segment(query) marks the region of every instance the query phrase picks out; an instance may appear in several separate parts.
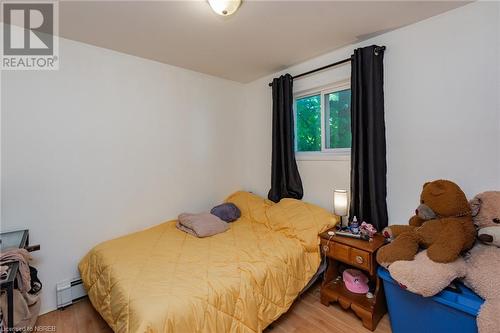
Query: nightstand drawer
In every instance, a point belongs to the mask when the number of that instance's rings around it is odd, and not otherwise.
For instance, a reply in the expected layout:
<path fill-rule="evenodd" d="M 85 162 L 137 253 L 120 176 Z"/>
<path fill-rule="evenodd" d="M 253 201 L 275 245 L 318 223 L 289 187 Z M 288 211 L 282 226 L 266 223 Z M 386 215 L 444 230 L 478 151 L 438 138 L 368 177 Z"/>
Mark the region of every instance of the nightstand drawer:
<path fill-rule="evenodd" d="M 321 241 L 321 249 L 323 253 L 327 256 L 344 262 L 348 262 L 349 261 L 350 253 L 350 249 L 348 246 L 334 242 Z"/>
<path fill-rule="evenodd" d="M 357 248 L 351 248 L 350 256 L 349 261 L 355 266 L 369 270 L 370 268 L 370 255 L 368 252 L 356 249 Z"/>
<path fill-rule="evenodd" d="M 370 271 L 371 267 L 370 253 L 365 251 L 354 248 L 347 245 L 334 242 L 330 242 L 322 241 L 321 248 L 324 254 L 329 257 L 340 261 L 353 266 Z"/>
<path fill-rule="evenodd" d="M 330 255 L 334 258 L 345 262 L 349 261 L 350 254 L 350 247 L 342 244 L 336 243 L 334 243 L 330 245 Z"/>

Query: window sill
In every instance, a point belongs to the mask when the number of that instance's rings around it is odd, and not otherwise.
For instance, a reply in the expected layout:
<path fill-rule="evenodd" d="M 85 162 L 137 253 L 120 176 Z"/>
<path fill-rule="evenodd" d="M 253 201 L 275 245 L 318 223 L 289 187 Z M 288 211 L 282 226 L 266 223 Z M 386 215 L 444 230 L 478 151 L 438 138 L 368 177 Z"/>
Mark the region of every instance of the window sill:
<path fill-rule="evenodd" d="M 297 161 L 350 161 L 350 152 L 296 152 L 295 157 Z"/>

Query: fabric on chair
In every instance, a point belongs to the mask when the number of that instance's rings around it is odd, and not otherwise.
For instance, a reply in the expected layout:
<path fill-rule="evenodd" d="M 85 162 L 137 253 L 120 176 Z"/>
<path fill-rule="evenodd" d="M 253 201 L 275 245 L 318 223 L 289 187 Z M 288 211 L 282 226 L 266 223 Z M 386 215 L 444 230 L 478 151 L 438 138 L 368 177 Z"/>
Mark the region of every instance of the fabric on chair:
<path fill-rule="evenodd" d="M 272 88 L 273 105 L 272 138 L 272 155 L 271 178 L 271 189 L 269 190 L 268 197 L 272 201 L 277 202 L 284 198 L 302 199 L 303 195 L 303 188 L 302 183 L 295 159 L 294 142 L 293 98 L 293 77 L 289 74 L 285 74 L 278 78 L 273 79 Z"/>
<path fill-rule="evenodd" d="M 32 295 L 28 293 L 19 291 L 18 289 L 14 289 L 13 294 L 13 299 L 14 311 L 13 315 L 14 319 L 14 330 L 22 332 L 34 332 L 34 326 L 40 312 L 41 302 L 40 294 Z M 8 310 L 6 293 L 3 293 L 0 297 L 0 311 L 7 317 Z M 4 325 L 6 324 L 6 320 L 4 320 Z"/>
<path fill-rule="evenodd" d="M 22 293 L 27 292 L 31 289 L 31 277 L 30 273 L 29 262 L 32 258 L 31 254 L 25 249 L 21 248 L 12 248 L 0 253 L 0 265 L 12 262 L 19 262 L 19 269 L 18 274 L 16 278 L 18 282 L 18 288 Z"/>
<path fill-rule="evenodd" d="M 7 265 L 3 266 L 0 266 L 0 280 L 3 280 L 7 278 L 9 273 L 9 268 L 10 270 L 9 266 L 5 266 Z"/>
<path fill-rule="evenodd" d="M 14 289 L 13 298 L 13 307 L 14 329 L 17 331 L 32 331 L 34 325 L 40 311 L 41 304 L 40 293 L 28 293 L 32 290 L 31 271 L 29 262 L 32 258 L 31 254 L 26 249 L 20 248 L 12 248 L 0 253 L 0 266 L 12 262 L 19 262 L 19 267 L 16 278 L 17 284 L 17 289 Z M 7 314 L 7 296 L 5 292 L 0 295 L 0 310 L 3 314 Z M 4 317 L 1 325 L 6 325 L 6 321 Z M 6 270 L 3 267 L 2 271 Z"/>
<path fill-rule="evenodd" d="M 372 224 L 380 231 L 387 226 L 388 222 L 386 199 L 386 151 L 383 80 L 383 48 L 373 45 L 372 46 L 356 49 L 352 55 L 351 74 L 351 125 L 352 137 L 351 160 L 351 193 L 350 216 L 356 216 L 360 219 Z"/>

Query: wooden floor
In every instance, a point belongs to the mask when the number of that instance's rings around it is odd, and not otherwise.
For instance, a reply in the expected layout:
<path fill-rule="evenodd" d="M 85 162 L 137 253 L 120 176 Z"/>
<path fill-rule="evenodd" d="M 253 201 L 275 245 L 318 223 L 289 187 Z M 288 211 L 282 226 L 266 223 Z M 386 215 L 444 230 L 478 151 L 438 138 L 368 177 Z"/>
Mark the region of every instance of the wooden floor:
<path fill-rule="evenodd" d="M 344 311 L 337 305 L 331 305 L 327 307 L 321 304 L 319 300 L 319 285 L 316 285 L 298 299 L 292 306 L 290 310 L 264 331 L 266 333 L 324 333 L 328 332 L 349 333 L 368 333 L 371 332 L 363 327 L 360 320 L 350 311 Z M 57 310 L 41 316 L 37 322 L 37 326 L 49 326 L 49 330 L 44 331 L 63 333 L 112 333 L 112 331 L 100 316 L 93 308 L 87 298 L 63 310 Z M 377 333 L 390 333 L 391 329 L 387 315 L 383 317 L 375 331 Z M 55 326 L 55 330 L 50 328 Z"/>

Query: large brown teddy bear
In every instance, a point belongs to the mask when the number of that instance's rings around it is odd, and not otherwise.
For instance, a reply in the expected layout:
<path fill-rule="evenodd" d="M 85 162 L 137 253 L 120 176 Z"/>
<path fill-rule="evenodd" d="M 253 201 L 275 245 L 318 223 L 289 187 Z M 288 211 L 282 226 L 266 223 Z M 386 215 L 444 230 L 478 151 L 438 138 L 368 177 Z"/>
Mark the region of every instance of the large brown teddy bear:
<path fill-rule="evenodd" d="M 448 180 L 438 180 L 431 182 L 425 183 L 422 190 L 420 204 L 416 211 L 416 215 L 411 218 L 408 225 L 396 225 L 386 228 L 383 232 L 385 236 L 394 239 L 391 243 L 381 248 L 377 253 L 377 260 L 382 266 L 387 267 L 392 263 L 399 260 L 413 260 L 420 248 L 426 248 L 428 256 L 431 260 L 441 263 L 451 262 L 457 259 L 462 252 L 471 248 L 474 243 L 476 232 L 472 220 L 470 207 L 465 195 L 458 185 Z"/>

